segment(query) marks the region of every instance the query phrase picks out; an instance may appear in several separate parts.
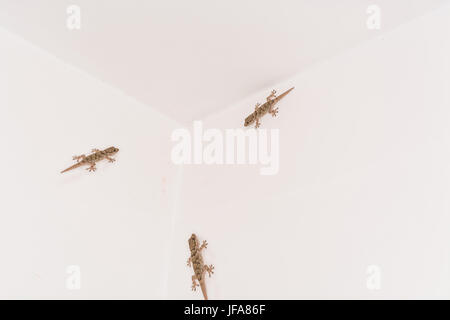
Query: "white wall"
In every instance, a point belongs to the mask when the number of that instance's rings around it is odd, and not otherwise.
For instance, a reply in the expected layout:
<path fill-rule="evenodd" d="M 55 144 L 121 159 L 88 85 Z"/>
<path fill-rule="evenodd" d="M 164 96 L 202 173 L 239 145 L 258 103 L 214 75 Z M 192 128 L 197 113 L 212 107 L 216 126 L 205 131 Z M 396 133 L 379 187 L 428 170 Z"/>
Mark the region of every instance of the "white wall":
<path fill-rule="evenodd" d="M 0 298 L 166 298 L 168 251 L 171 230 L 174 198 L 179 169 L 169 162 L 171 132 L 176 123 L 114 89 L 46 54 L 7 32 L 0 30 L 0 167 L 2 171 L 0 179 Z M 115 163 L 101 163 L 94 174 L 81 169 L 61 175 L 60 171 L 72 164 L 72 155 L 90 152 L 90 148 L 104 148 L 113 145 L 121 148 Z M 81 269 L 81 291 L 66 290 L 66 268 L 70 265 L 79 265 Z"/>
<path fill-rule="evenodd" d="M 273 86 L 281 91 L 292 86 L 297 88 L 279 104 L 280 114 L 276 120 L 268 116 L 262 119 L 262 128 L 280 128 L 280 172 L 274 176 L 261 176 L 256 166 L 188 166 L 184 167 L 181 200 L 182 215 L 177 215 L 170 268 L 169 293 L 172 298 L 201 298 L 201 294 L 189 292 L 191 271 L 184 265 L 188 254 L 187 239 L 193 231 L 211 244 L 205 253 L 205 262 L 215 264 L 216 273 L 207 284 L 211 299 L 243 298 L 450 298 L 450 202 L 450 61 L 450 8 L 447 7 L 403 26 L 390 33 L 313 67 L 289 80 Z M 203 121 L 205 128 L 239 128 L 257 101 L 262 102 L 272 88 L 268 88 Z M 381 290 L 371 292 L 366 286 L 368 265 L 378 265 L 381 269 Z"/>
<path fill-rule="evenodd" d="M 278 119 L 263 117 L 262 128 L 280 128 L 280 173 L 274 176 L 260 176 L 256 166 L 184 166 L 181 194 L 178 189 L 181 168 L 170 163 L 171 133 L 178 124 L 95 79 L 61 62 L 0 29 L 0 166 L 3 170 L 0 180 L 0 285 L 0 298 L 201 298 L 201 294 L 190 292 L 191 270 L 185 266 L 188 253 L 187 239 L 192 232 L 209 241 L 204 262 L 215 264 L 216 274 L 207 284 L 210 298 L 375 298 L 450 297 L 449 204 L 450 84 L 450 9 L 446 8 L 410 23 L 388 34 L 315 66 L 287 81 L 274 85 L 278 90 L 297 87 L 281 104 Z M 205 128 L 238 128 L 257 101 L 262 102 L 272 88 L 268 88 L 205 120 Z M 71 164 L 71 156 L 111 145 L 121 148 L 115 164 L 102 163 L 94 174 L 81 169 L 61 176 L 60 171 Z M 66 290 L 66 267 L 73 264 L 81 266 L 82 288 L 78 291 Z M 369 291 L 366 287 L 366 268 L 374 263 L 382 270 L 381 291 Z"/>

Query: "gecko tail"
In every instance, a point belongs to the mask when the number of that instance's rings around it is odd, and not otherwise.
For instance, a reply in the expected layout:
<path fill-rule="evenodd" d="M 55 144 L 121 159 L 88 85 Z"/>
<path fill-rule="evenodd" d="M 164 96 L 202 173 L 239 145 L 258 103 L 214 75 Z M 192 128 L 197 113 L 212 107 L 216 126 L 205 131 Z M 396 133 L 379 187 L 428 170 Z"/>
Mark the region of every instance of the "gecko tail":
<path fill-rule="evenodd" d="M 295 88 L 296 87 L 292 87 L 275 98 L 276 102 L 280 101 L 283 98 Z"/>
<path fill-rule="evenodd" d="M 204 280 L 203 280 L 201 281 L 200 282 L 200 287 L 205 300 L 208 300 L 208 298 L 206 290 L 206 286 Z"/>
<path fill-rule="evenodd" d="M 82 164 L 83 163 L 77 163 L 73 165 L 70 167 L 69 167 L 66 169 L 60 172 L 63 173 L 64 173 L 70 170 L 80 167 Z"/>

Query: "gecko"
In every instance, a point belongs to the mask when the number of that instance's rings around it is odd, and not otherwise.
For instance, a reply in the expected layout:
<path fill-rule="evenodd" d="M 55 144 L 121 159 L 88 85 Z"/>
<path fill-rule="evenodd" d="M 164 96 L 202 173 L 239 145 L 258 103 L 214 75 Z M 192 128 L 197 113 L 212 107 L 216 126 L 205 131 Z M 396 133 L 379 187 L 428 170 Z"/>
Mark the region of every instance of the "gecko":
<path fill-rule="evenodd" d="M 92 154 L 87 156 L 85 155 L 75 156 L 72 158 L 78 162 L 76 164 L 60 172 L 62 173 L 66 172 L 84 165 L 90 165 L 87 169 L 89 172 L 96 171 L 96 166 L 95 168 L 96 163 L 106 158 L 109 162 L 113 162 L 116 160 L 110 157 L 114 155 L 120 150 L 115 147 L 110 147 L 104 150 L 92 149 Z"/>
<path fill-rule="evenodd" d="M 275 104 L 276 104 L 291 91 L 295 88 L 293 87 L 276 97 L 276 90 L 272 90 L 270 95 L 266 99 L 267 101 L 262 105 L 258 103 L 255 106 L 255 111 L 251 114 L 245 119 L 244 126 L 246 127 L 255 122 L 255 128 L 258 128 L 260 125 L 260 118 L 269 112 L 275 118 L 278 112 L 278 108 L 274 108 Z"/>
<path fill-rule="evenodd" d="M 191 290 L 196 291 L 196 286 L 200 286 L 203 295 L 205 300 L 208 300 L 205 283 L 205 273 L 207 272 L 210 278 L 213 273 L 214 265 L 205 265 L 202 258 L 201 251 L 204 249 L 206 249 L 208 244 L 207 241 L 203 241 L 201 245 L 196 235 L 192 234 L 188 241 L 189 246 L 191 254 L 187 262 L 188 267 L 192 266 L 194 271 L 194 275 L 192 277 L 192 285 Z"/>

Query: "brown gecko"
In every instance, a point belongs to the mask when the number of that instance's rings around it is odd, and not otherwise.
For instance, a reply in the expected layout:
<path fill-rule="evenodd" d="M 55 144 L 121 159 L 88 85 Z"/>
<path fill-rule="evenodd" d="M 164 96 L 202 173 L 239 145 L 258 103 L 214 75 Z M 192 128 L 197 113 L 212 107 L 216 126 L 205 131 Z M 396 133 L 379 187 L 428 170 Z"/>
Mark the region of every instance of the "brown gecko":
<path fill-rule="evenodd" d="M 120 150 L 114 147 L 110 147 L 104 150 L 94 149 L 92 151 L 93 153 L 87 156 L 85 155 L 75 156 L 72 158 L 78 162 L 76 164 L 66 169 L 61 172 L 62 173 L 66 172 L 84 165 L 89 165 L 88 171 L 96 171 L 96 166 L 95 168 L 96 163 L 106 158 L 109 162 L 113 162 L 116 160 L 110 157 L 114 155 Z"/>
<path fill-rule="evenodd" d="M 258 103 L 255 106 L 255 111 L 246 118 L 244 124 L 245 128 L 255 122 L 255 128 L 258 128 L 260 125 L 260 118 L 269 112 L 274 118 L 278 112 L 278 108 L 274 108 L 275 104 L 288 94 L 288 93 L 295 88 L 293 87 L 276 97 L 276 91 L 272 90 L 271 94 L 266 98 L 267 101 L 262 105 Z"/>
<path fill-rule="evenodd" d="M 191 254 L 186 264 L 190 267 L 192 262 L 194 273 L 192 277 L 192 290 L 195 291 L 197 286 L 200 286 L 202 292 L 205 300 L 208 300 L 205 283 L 205 273 L 207 272 L 210 278 L 214 268 L 212 264 L 208 266 L 204 264 L 203 259 L 201 255 L 201 251 L 207 248 L 207 242 L 203 241 L 201 245 L 196 235 L 192 234 L 188 241 L 189 246 Z"/>

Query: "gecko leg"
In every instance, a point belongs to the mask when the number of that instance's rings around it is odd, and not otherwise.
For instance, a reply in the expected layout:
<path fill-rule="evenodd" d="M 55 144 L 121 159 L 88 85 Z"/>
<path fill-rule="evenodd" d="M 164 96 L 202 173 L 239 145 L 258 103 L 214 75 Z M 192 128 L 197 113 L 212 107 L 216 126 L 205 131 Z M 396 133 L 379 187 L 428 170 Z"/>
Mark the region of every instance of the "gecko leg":
<path fill-rule="evenodd" d="M 196 287 L 199 286 L 201 286 L 196 282 L 196 278 L 197 279 L 195 275 L 193 275 L 192 278 L 192 284 L 191 289 L 192 291 L 196 291 Z"/>
<path fill-rule="evenodd" d="M 214 274 L 214 266 L 212 265 L 206 266 L 208 265 L 204 265 L 203 267 L 203 271 L 208 273 L 209 277 L 211 277 L 211 274 Z"/>
<path fill-rule="evenodd" d="M 93 153 L 99 152 L 102 150 L 96 149 L 95 148 L 90 151 Z"/>
<path fill-rule="evenodd" d="M 273 102 L 269 104 L 269 108 L 268 112 L 273 116 L 271 117 L 276 117 L 276 116 L 278 112 L 278 108 L 273 108 L 275 107 L 275 103 Z"/>
<path fill-rule="evenodd" d="M 256 119 L 255 128 L 259 128 L 260 126 L 260 122 L 258 116 Z"/>
<path fill-rule="evenodd" d="M 90 167 L 85 170 L 88 170 L 90 172 L 95 172 L 96 170 L 96 166 L 95 168 L 96 163 L 94 162 L 95 163 L 91 163 Z"/>
<path fill-rule="evenodd" d="M 116 161 L 116 159 L 106 156 L 105 158 L 110 162 L 112 163 L 112 162 Z"/>
<path fill-rule="evenodd" d="M 258 108 L 260 105 L 258 102 L 255 106 L 255 112 L 254 110 L 256 125 L 255 123 L 255 128 L 258 128 L 260 125 L 260 123 L 258 115 Z"/>
<path fill-rule="evenodd" d="M 191 265 L 192 260 L 190 256 L 187 261 L 187 266 L 190 267 Z"/>
<path fill-rule="evenodd" d="M 203 244 L 199 247 L 199 251 L 204 250 L 202 249 L 206 249 L 208 244 L 206 240 L 205 240 L 201 243 Z"/>
<path fill-rule="evenodd" d="M 272 90 L 270 95 L 266 98 L 267 100 L 268 101 L 269 101 L 274 98 L 276 97 L 276 90 Z"/>
<path fill-rule="evenodd" d="M 276 117 L 276 116 L 278 113 L 278 108 L 274 108 L 269 111 L 269 113 L 273 116 L 271 117 Z"/>
<path fill-rule="evenodd" d="M 75 161 L 80 162 L 80 158 L 81 160 L 81 161 L 85 159 L 87 157 L 83 154 L 79 156 L 73 156 L 73 160 L 77 160 Z"/>

